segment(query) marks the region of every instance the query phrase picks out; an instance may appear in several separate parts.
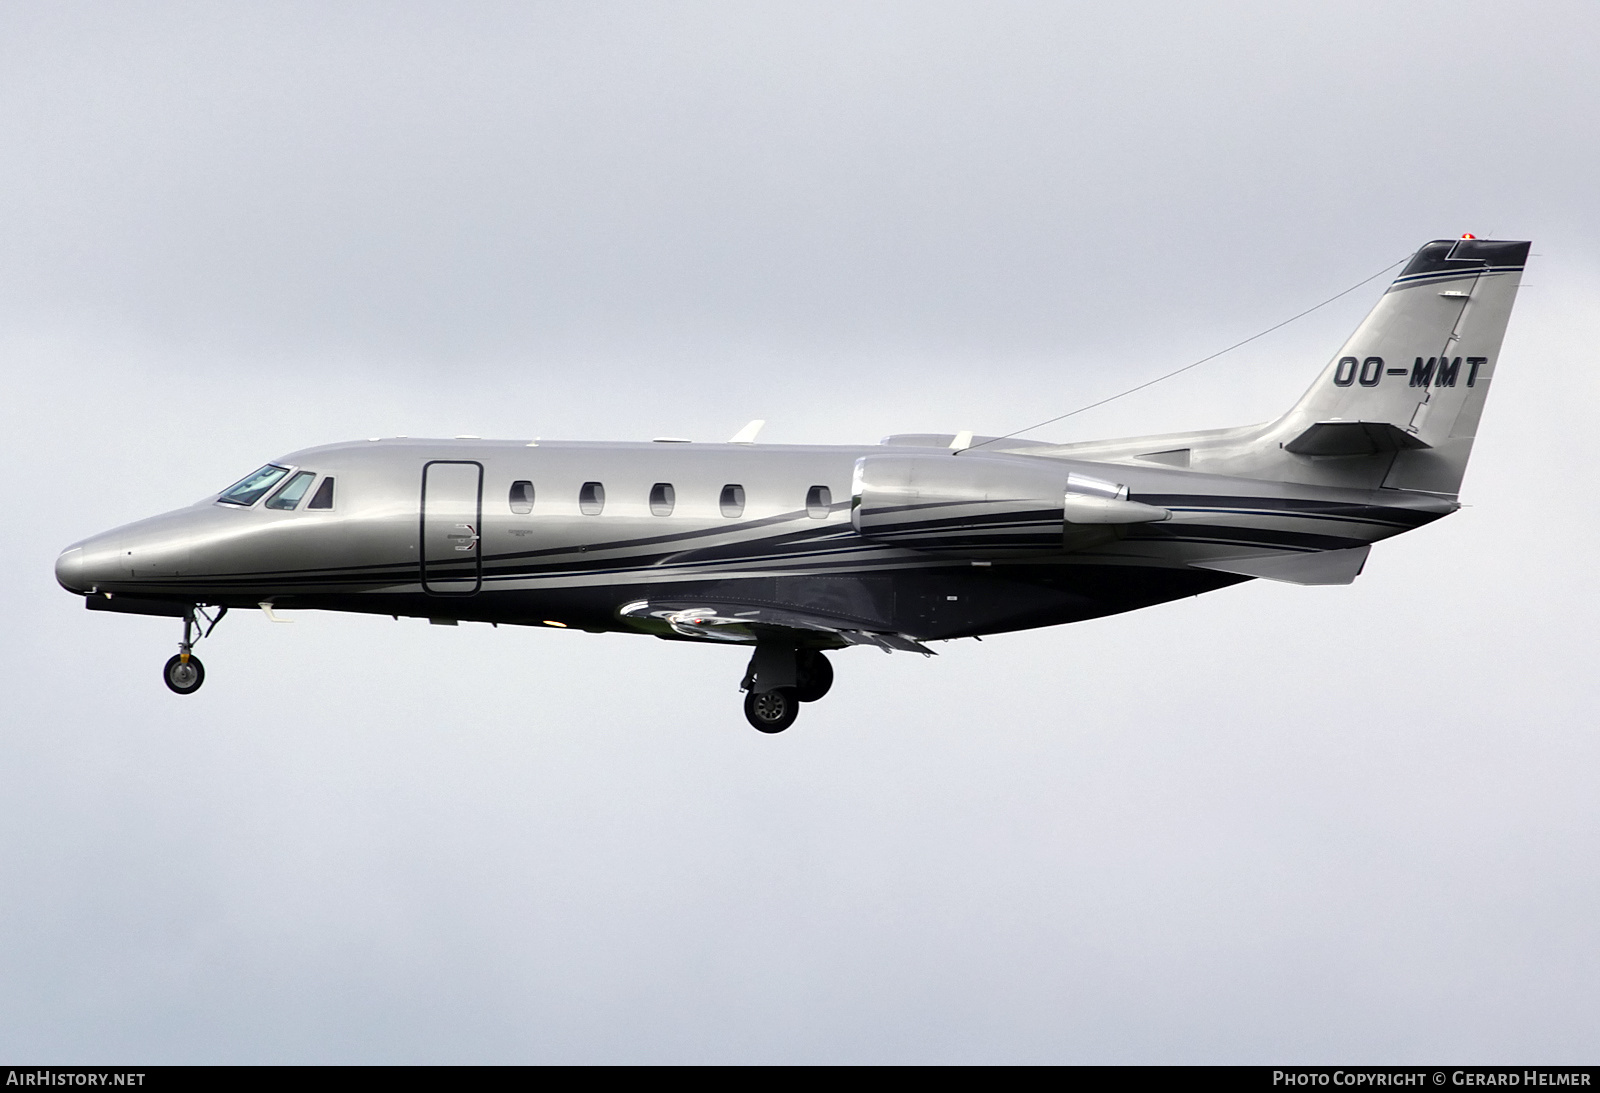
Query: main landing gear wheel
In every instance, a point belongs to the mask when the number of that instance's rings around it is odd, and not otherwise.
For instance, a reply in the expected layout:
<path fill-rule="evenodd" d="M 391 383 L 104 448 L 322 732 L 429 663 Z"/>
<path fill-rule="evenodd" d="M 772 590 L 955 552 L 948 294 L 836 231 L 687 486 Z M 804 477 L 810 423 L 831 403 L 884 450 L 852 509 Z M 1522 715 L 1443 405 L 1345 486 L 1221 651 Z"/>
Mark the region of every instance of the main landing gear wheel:
<path fill-rule="evenodd" d="M 799 658 L 798 663 L 796 695 L 799 702 L 817 702 L 828 693 L 834 681 L 834 674 L 831 664 L 821 652 L 817 651 Z"/>
<path fill-rule="evenodd" d="M 748 691 L 744 700 L 744 712 L 750 724 L 759 731 L 770 734 L 782 732 L 793 724 L 798 714 L 799 701 L 795 688 L 782 687 L 762 692 Z"/>
<path fill-rule="evenodd" d="M 163 677 L 167 687 L 175 693 L 182 695 L 192 694 L 200 688 L 204 681 L 205 675 L 204 667 L 199 658 L 191 654 L 176 654 L 169 659 L 164 668 Z"/>

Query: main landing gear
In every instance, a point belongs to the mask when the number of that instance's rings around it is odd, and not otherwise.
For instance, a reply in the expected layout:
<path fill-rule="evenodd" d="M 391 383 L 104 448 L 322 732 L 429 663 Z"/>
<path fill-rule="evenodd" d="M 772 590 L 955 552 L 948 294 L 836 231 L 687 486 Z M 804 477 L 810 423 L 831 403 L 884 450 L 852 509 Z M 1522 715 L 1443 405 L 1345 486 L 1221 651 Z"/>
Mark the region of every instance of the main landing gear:
<path fill-rule="evenodd" d="M 200 688 L 205 678 L 205 670 L 202 661 L 192 653 L 193 644 L 204 637 L 208 637 L 216 625 L 227 612 L 227 607 L 222 605 L 214 617 L 208 617 L 198 605 L 185 614 L 183 624 L 183 637 L 179 645 L 179 652 L 167 661 L 163 670 L 163 679 L 167 687 L 176 694 L 185 695 L 192 694 Z M 197 633 L 203 623 L 203 632 Z"/>
<path fill-rule="evenodd" d="M 745 691 L 744 712 L 749 723 L 759 731 L 770 734 L 784 731 L 793 724 L 799 712 L 799 703 L 819 701 L 831 688 L 834 676 L 830 663 L 821 651 L 762 645 L 757 647 L 741 687 Z"/>

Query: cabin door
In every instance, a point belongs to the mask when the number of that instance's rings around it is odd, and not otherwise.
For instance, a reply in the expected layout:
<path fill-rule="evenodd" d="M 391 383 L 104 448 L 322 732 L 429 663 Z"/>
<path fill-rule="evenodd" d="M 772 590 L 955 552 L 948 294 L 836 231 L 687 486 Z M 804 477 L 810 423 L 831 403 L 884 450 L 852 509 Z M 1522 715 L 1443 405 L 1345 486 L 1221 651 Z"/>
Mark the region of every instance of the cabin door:
<path fill-rule="evenodd" d="M 432 461 L 424 465 L 422 477 L 420 535 L 421 581 L 425 592 L 436 595 L 473 595 L 481 587 L 482 465 L 472 461 Z"/>

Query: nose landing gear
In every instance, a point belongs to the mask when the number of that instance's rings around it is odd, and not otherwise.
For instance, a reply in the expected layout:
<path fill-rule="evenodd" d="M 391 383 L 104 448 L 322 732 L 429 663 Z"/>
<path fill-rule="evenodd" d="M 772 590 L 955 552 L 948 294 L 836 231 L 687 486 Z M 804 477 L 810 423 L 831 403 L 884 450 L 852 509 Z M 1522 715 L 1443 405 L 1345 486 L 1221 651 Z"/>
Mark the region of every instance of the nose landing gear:
<path fill-rule="evenodd" d="M 179 652 L 167 661 L 163 670 L 163 679 L 167 687 L 176 694 L 185 695 L 192 694 L 200 688 L 205 678 L 205 670 L 202 661 L 192 653 L 193 643 L 209 635 L 228 610 L 226 606 L 220 607 L 215 617 L 207 617 L 198 605 L 184 615 L 183 639 L 179 642 Z M 200 622 L 205 624 L 203 633 L 195 634 Z"/>
<path fill-rule="evenodd" d="M 798 716 L 800 703 L 816 701 L 828 694 L 833 682 L 833 669 L 821 651 L 758 645 L 741 687 L 745 691 L 744 712 L 748 722 L 759 731 L 770 734 L 782 732 L 792 725 Z"/>

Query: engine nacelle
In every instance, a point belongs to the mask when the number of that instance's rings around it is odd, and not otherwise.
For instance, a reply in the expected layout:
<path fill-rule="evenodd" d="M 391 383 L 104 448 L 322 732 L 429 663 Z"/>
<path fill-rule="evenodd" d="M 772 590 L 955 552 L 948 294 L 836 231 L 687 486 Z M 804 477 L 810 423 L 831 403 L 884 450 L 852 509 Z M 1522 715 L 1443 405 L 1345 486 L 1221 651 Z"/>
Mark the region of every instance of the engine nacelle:
<path fill-rule="evenodd" d="M 852 524 L 862 536 L 912 549 L 974 557 L 1004 557 L 1082 549 L 1118 538 L 1118 526 L 1168 519 L 1168 510 L 1127 500 L 1126 486 L 1073 471 L 1066 465 L 1044 458 L 982 455 L 969 452 L 956 455 L 947 452 L 870 455 L 856 461 L 852 492 Z"/>

